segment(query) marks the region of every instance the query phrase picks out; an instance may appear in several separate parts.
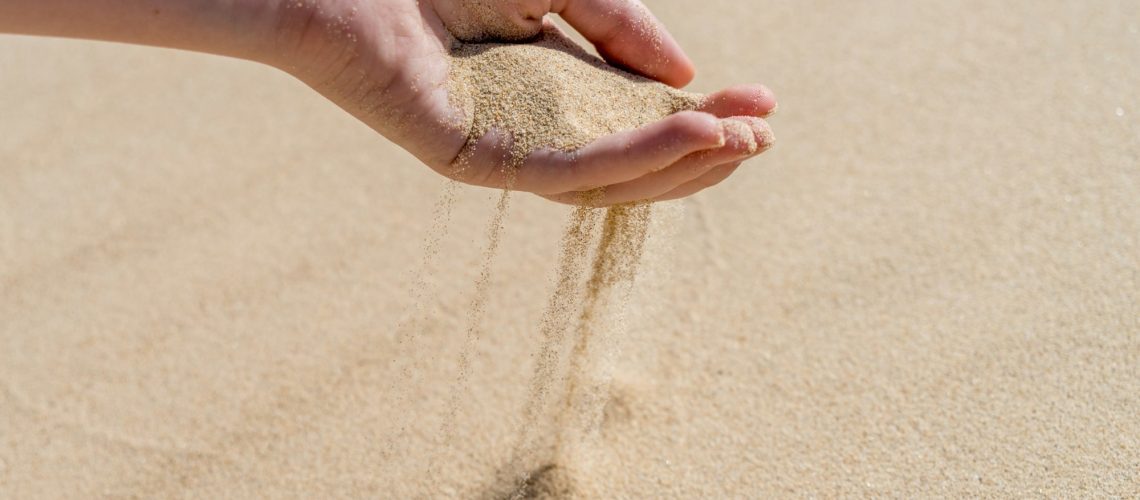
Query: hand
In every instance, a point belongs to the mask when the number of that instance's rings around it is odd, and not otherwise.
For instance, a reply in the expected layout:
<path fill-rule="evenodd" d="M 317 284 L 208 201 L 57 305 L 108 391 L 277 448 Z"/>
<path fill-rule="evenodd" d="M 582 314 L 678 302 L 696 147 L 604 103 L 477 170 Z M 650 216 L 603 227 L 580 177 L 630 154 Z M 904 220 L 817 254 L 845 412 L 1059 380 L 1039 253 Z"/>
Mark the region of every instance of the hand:
<path fill-rule="evenodd" d="M 449 30 L 466 41 L 493 38 L 525 39 L 540 32 L 546 13 L 557 13 L 588 39 L 610 63 L 677 87 L 689 83 L 695 74 L 691 61 L 638 0 L 309 0 L 286 0 L 279 6 L 276 49 L 268 62 L 287 70 L 414 155 L 437 172 L 469 184 L 501 188 L 507 183 L 500 168 L 509 138 L 493 131 L 476 143 L 466 168 L 457 173 L 452 164 L 467 141 L 467 131 L 448 124 L 463 123 L 461 110 L 451 107 L 447 92 Z M 642 128 L 603 137 L 572 154 L 549 150 L 533 152 L 520 168 L 513 189 L 532 192 L 557 202 L 576 203 L 582 198 L 577 193 L 605 186 L 604 197 L 595 203 L 605 205 L 644 200 L 663 200 L 684 197 L 725 180 L 743 161 L 771 146 L 771 131 L 763 119 L 777 107 L 772 92 L 760 85 L 741 85 L 710 95 L 700 111 L 678 113 Z M 729 132 L 742 130 L 752 138 Z"/>
<path fill-rule="evenodd" d="M 461 110 L 451 108 L 447 91 L 449 30 L 467 41 L 489 37 L 523 39 L 539 33 L 546 13 L 557 13 L 588 39 L 609 62 L 670 85 L 683 86 L 693 78 L 693 65 L 639 0 L 35 0 L 0 0 L 0 32 L 102 39 L 209 52 L 266 62 L 292 73 L 439 172 L 474 185 L 506 187 L 500 167 L 508 138 L 494 131 L 477 142 L 462 173 L 451 167 L 467 141 L 468 131 L 448 124 L 463 123 Z M 606 187 L 600 205 L 686 196 L 724 180 L 743 160 L 771 146 L 771 131 L 761 118 L 776 109 L 773 94 L 760 85 L 745 85 L 714 93 L 699 112 L 681 112 L 642 128 L 603 137 L 572 154 L 546 150 L 531 153 L 519 170 L 514 188 L 570 204 L 579 201 L 578 192 Z"/>

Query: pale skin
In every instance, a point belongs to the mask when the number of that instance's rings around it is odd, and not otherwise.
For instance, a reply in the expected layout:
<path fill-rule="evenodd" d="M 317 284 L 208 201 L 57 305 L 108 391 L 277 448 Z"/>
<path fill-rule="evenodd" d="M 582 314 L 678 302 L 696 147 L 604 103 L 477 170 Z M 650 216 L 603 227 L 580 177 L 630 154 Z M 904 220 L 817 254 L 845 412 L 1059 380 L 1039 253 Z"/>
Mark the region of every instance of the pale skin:
<path fill-rule="evenodd" d="M 502 188 L 509 182 L 501 167 L 510 135 L 493 130 L 475 144 L 465 169 L 455 169 L 455 161 L 467 142 L 463 112 L 452 105 L 447 94 L 448 52 L 453 36 L 470 41 L 496 36 L 523 39 L 538 33 L 549 14 L 557 14 L 589 40 L 608 62 L 679 88 L 692 81 L 695 66 L 639 0 L 0 0 L 0 33 L 8 33 L 93 39 L 193 50 L 251 60 L 277 67 L 297 77 L 441 174 L 474 185 Z M 740 85 L 710 95 L 701 110 L 678 113 L 645 127 L 604 137 L 572 153 L 541 149 L 529 155 L 509 188 L 530 192 L 558 202 L 574 203 L 582 199 L 578 193 L 604 187 L 605 197 L 594 203 L 605 205 L 644 200 L 669 200 L 687 196 L 722 182 L 745 160 L 772 146 L 763 142 L 770 130 L 763 119 L 777 108 L 772 92 L 761 85 Z M 725 132 L 726 120 L 744 121 L 751 127 L 761 148 L 750 152 L 746 141 Z"/>

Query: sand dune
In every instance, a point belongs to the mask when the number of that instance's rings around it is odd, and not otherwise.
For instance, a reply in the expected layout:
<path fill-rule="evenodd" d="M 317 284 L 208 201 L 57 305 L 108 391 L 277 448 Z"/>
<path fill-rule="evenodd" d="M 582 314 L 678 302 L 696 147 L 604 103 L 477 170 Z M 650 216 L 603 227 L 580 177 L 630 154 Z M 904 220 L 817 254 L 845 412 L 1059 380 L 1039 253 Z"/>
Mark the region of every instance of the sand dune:
<path fill-rule="evenodd" d="M 556 462 L 542 453 L 528 453 L 521 466 L 590 498 L 748 498 L 782 496 L 1137 496 L 1140 490 L 1140 148 L 1140 13 L 1131 2 L 704 1 L 659 0 L 650 4 L 699 64 L 698 92 L 746 81 L 763 81 L 779 94 L 778 145 L 713 191 L 659 207 L 628 307 L 597 436 Z M 416 311 L 412 284 L 443 180 L 299 83 L 269 68 L 226 59 L 164 50 L 70 41 L 0 36 L 0 498 L 478 497 L 496 492 L 519 435 L 568 209 L 530 196 L 514 196 L 489 284 L 483 335 L 471 353 L 468 386 L 454 415 L 455 440 L 440 445 L 486 227 L 498 193 L 462 188 L 423 284 L 425 316 L 412 347 L 402 350 L 395 327 Z"/>

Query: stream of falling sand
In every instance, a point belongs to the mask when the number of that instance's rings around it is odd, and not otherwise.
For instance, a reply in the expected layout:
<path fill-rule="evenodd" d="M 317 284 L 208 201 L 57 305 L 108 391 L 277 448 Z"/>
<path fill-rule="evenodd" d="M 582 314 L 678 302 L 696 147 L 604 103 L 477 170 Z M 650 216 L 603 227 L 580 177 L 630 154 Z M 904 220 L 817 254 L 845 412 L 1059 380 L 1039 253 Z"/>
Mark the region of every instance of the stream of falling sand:
<path fill-rule="evenodd" d="M 550 298 L 541 326 L 542 344 L 530 385 L 530 393 L 523 410 L 524 421 L 506 467 L 498 475 L 498 482 L 508 487 L 505 496 L 516 499 L 535 493 L 534 489 L 548 488 L 564 491 L 572 487 L 556 468 L 565 468 L 597 429 L 608 390 L 615 336 L 620 334 L 625 305 L 628 301 L 648 231 L 651 211 L 648 203 L 608 208 L 586 286 L 584 301 L 580 302 L 580 286 L 589 245 L 597 223 L 596 210 L 580 207 L 574 213 L 563 237 L 563 245 L 554 293 Z M 554 441 L 552 451 L 538 442 L 541 421 L 552 391 L 561 388 L 562 400 L 556 405 L 552 426 Z M 565 339 L 573 314 L 578 309 L 573 348 L 565 370 L 560 377 L 555 376 L 562 361 Z M 548 484 L 534 485 L 533 468 L 537 463 L 545 475 L 554 470 L 555 475 L 538 479 Z M 502 497 L 504 492 L 493 488 L 488 497 Z"/>
<path fill-rule="evenodd" d="M 498 251 L 505 217 L 509 208 L 512 188 L 517 177 L 517 165 L 507 164 L 504 169 L 506 173 L 506 186 L 502 191 L 487 229 L 487 244 L 481 256 L 481 263 L 468 313 L 464 342 L 461 348 L 458 363 L 458 373 L 455 385 L 451 389 L 445 408 L 444 418 L 439 433 L 440 439 L 438 452 L 432 455 L 428 465 L 428 473 L 431 483 L 438 486 L 441 482 L 436 479 L 438 461 L 446 450 L 454 449 L 455 426 L 459 411 L 461 397 L 468 392 L 472 355 L 482 335 L 482 324 L 489 292 L 493 264 Z"/>
<path fill-rule="evenodd" d="M 411 309 L 396 326 L 397 344 L 392 364 L 398 367 L 397 374 L 391 381 L 388 388 L 388 393 L 393 395 L 392 404 L 398 407 L 403 407 L 409 399 L 410 388 L 415 385 L 413 380 L 415 364 L 419 357 L 414 355 L 421 327 L 427 318 L 426 298 L 432 296 L 431 292 L 434 287 L 429 282 L 434 273 L 432 266 L 435 258 L 438 254 L 441 241 L 447 231 L 458 185 L 458 181 L 448 181 L 434 204 L 432 212 L 432 224 L 423 244 L 422 259 L 412 275 L 408 287 Z M 384 459 L 388 460 L 404 450 L 403 446 L 407 445 L 407 434 L 411 415 L 407 412 L 400 412 L 398 421 L 394 423 L 395 433 L 389 435 L 381 451 Z"/>
<path fill-rule="evenodd" d="M 592 268 L 592 274 L 586 285 L 586 296 L 577 324 L 576 341 L 563 384 L 566 389 L 562 410 L 556 413 L 555 430 L 559 433 L 555 446 L 555 461 L 568 464 L 573 457 L 573 445 L 585 442 L 598 428 L 612 373 L 613 340 L 624 328 L 624 315 L 639 267 L 649 227 L 651 208 L 649 202 L 611 208 L 607 213 L 602 236 Z"/>
<path fill-rule="evenodd" d="M 556 274 L 554 290 L 543 313 L 540 325 L 541 343 L 529 386 L 529 394 L 522 412 L 523 420 L 507 466 L 498 473 L 496 483 L 521 484 L 527 479 L 522 472 L 525 463 L 533 461 L 535 434 L 540 417 L 546 406 L 551 388 L 550 382 L 555 376 L 562 360 L 567 329 L 573 312 L 577 309 L 579 288 L 584 270 L 584 265 L 599 218 L 600 210 L 591 208 L 584 204 L 575 208 L 563 234 L 558 268 Z"/>

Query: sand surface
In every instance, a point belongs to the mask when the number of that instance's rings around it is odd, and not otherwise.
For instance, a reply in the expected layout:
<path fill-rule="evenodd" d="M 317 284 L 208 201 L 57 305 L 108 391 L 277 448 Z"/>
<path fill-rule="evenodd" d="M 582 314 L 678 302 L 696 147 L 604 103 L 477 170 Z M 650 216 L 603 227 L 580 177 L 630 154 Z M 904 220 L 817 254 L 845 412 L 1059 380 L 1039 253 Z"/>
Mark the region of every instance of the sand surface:
<path fill-rule="evenodd" d="M 1140 11 L 1133 2 L 702 1 L 660 0 L 650 4 L 688 50 L 702 72 L 692 89 L 706 92 L 734 82 L 763 81 L 780 96 L 776 148 L 746 165 L 720 189 L 661 207 L 629 311 L 600 435 L 571 466 L 582 495 L 615 498 L 742 498 L 784 496 L 1140 496 L 1140 86 Z M 570 210 L 530 196 L 516 196 L 507 220 L 486 308 L 486 330 L 471 357 L 470 390 L 460 401 L 454 447 L 437 447 L 486 226 L 498 193 L 475 188 L 458 191 L 449 232 L 428 278 L 427 321 L 412 354 L 413 378 L 399 388 L 395 326 L 411 308 L 409 269 L 417 267 L 442 179 L 295 80 L 266 67 L 203 55 L 86 42 L 0 37 L 0 498 L 476 497 L 489 490 L 519 431 L 539 325 L 556 266 L 560 233 Z M 400 422 L 410 432 L 398 455 L 387 452 Z"/>

